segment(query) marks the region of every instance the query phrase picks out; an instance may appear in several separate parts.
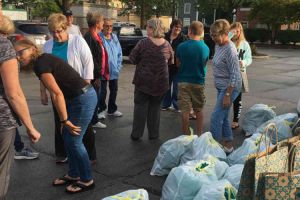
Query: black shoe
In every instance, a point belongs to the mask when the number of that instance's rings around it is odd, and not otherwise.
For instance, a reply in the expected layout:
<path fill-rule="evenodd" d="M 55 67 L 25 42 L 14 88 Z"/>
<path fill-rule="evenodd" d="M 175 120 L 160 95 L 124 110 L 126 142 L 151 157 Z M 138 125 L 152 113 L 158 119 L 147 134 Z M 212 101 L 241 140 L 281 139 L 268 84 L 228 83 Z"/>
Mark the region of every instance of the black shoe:
<path fill-rule="evenodd" d="M 131 134 L 131 138 L 133 141 L 137 141 L 141 139 L 139 137 L 135 137 L 132 135 Z"/>

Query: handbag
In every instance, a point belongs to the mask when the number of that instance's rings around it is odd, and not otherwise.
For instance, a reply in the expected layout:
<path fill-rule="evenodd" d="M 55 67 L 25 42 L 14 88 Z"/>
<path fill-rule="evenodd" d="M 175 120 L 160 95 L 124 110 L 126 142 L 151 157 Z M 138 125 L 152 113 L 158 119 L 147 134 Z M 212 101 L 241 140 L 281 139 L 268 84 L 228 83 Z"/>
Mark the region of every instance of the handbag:
<path fill-rule="evenodd" d="M 260 153 L 259 152 L 260 147 L 259 147 L 257 153 L 249 155 L 245 162 L 244 168 L 242 173 L 237 195 L 237 200 L 253 200 L 255 197 L 255 193 L 256 189 L 255 184 L 257 184 L 256 175 L 259 172 L 265 171 L 262 169 L 257 169 L 256 171 L 256 162 L 258 162 L 258 158 L 259 158 L 267 153 L 264 152 Z M 267 149 L 267 152 L 271 151 L 269 149 L 270 143 L 267 144 L 267 132 L 268 134 L 270 128 L 274 129 L 273 133 L 277 134 L 277 131 L 276 125 L 273 123 L 269 123 L 266 127 L 260 139 L 259 140 L 259 146 L 264 136 Z M 259 161 L 261 164 L 266 162 L 264 162 L 260 160 Z M 278 139 L 277 135 L 276 136 L 277 140 Z"/>
<path fill-rule="evenodd" d="M 269 145 L 266 144 L 266 152 L 264 152 L 258 156 L 256 157 L 255 166 L 255 175 L 254 190 L 254 194 L 258 193 L 262 191 L 264 186 L 263 183 L 263 177 L 264 177 L 266 173 L 283 173 L 288 172 L 289 149 L 289 145 L 279 145 L 278 140 L 278 132 L 275 123 L 271 123 L 266 127 L 265 131 L 267 131 L 271 128 L 273 129 L 276 137 L 276 144 L 274 147 L 270 148 L 270 143 L 269 141 Z M 269 140 L 272 141 L 272 138 Z M 258 198 L 254 198 L 252 199 L 256 199 Z M 266 142 L 266 138 L 265 141 Z"/>
<path fill-rule="evenodd" d="M 300 171 L 291 171 L 293 172 L 281 173 L 266 173 L 261 179 L 261 183 L 263 186 L 261 191 L 260 191 L 256 194 L 256 198 L 260 200 L 277 200 L 281 199 L 288 200 L 292 200 L 299 199 L 300 197 Z M 290 169 L 294 168 L 292 166 L 295 161 L 296 149 L 298 146 L 299 148 L 298 144 L 294 145 L 293 145 L 290 151 L 291 155 L 290 165 Z"/>
<path fill-rule="evenodd" d="M 248 93 L 249 91 L 249 84 L 247 75 L 246 71 L 241 71 L 242 81 L 242 92 L 244 93 Z"/>

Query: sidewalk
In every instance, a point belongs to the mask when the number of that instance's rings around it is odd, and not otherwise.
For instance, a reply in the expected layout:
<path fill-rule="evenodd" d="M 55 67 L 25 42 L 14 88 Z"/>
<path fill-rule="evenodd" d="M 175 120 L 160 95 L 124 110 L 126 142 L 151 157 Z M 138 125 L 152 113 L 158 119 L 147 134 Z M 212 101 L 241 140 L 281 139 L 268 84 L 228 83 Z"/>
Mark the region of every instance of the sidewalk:
<path fill-rule="evenodd" d="M 97 164 L 93 166 L 96 188 L 92 191 L 76 195 L 69 195 L 64 192 L 64 187 L 52 187 L 52 179 L 65 174 L 67 169 L 66 165 L 61 166 L 55 164 L 54 147 L 54 125 L 51 105 L 41 106 L 39 98 L 39 83 L 37 78 L 32 75 L 21 75 L 21 83 L 30 106 L 30 110 L 35 124 L 42 134 L 41 142 L 31 147 L 40 152 L 40 158 L 32 161 L 24 160 L 13 161 L 9 191 L 7 200 L 67 200 L 72 199 L 97 200 L 130 189 L 144 188 L 148 191 L 151 200 L 159 200 L 163 183 L 166 177 L 153 177 L 149 175 L 154 159 L 161 144 L 165 141 L 181 134 L 181 121 L 180 114 L 165 111 L 161 113 L 160 140 L 149 142 L 146 129 L 142 141 L 136 142 L 131 141 L 130 137 L 133 113 L 133 85 L 131 84 L 135 67 L 127 63 L 123 68 L 119 82 L 118 104 L 120 110 L 124 115 L 120 118 L 107 118 L 105 122 L 109 128 L 105 129 L 98 129 L 96 133 L 97 156 L 98 156 Z M 271 58 L 255 60 L 248 70 L 250 85 L 250 94 L 243 94 L 243 113 L 256 102 L 276 106 L 275 113 L 280 114 L 290 112 L 296 112 L 296 103 L 300 95 L 300 50 L 285 50 L 259 49 L 260 52 L 269 54 Z M 213 85 L 211 63 L 209 63 L 206 88 L 207 102 L 205 109 L 205 131 L 209 130 L 210 113 L 212 112 L 215 101 L 216 92 Z M 241 127 L 234 132 L 235 140 L 235 146 L 239 146 L 244 138 Z M 28 140 L 23 129 L 21 129 L 22 138 L 28 145 Z"/>

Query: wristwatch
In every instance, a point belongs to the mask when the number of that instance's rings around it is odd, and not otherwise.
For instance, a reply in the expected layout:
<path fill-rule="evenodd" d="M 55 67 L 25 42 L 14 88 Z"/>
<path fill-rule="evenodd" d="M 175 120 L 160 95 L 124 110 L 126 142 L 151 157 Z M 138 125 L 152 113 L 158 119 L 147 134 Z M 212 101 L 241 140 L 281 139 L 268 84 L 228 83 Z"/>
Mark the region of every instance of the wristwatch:
<path fill-rule="evenodd" d="M 226 92 L 225 96 L 226 94 L 226 96 L 230 96 L 230 93 Z"/>

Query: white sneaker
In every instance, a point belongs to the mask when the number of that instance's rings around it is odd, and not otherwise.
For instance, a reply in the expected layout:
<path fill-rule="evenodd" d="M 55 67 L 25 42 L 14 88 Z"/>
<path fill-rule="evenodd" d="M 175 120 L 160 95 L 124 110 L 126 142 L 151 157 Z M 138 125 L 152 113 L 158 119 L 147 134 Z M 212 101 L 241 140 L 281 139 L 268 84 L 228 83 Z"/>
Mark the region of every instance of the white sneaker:
<path fill-rule="evenodd" d="M 120 117 L 123 115 L 120 111 L 116 111 L 113 113 L 108 113 L 109 116 Z"/>
<path fill-rule="evenodd" d="M 103 111 L 98 114 L 98 119 L 105 119 L 106 117 L 106 111 Z"/>
<path fill-rule="evenodd" d="M 103 129 L 107 127 L 106 125 L 100 122 L 98 122 L 92 126 L 94 127 L 92 128 L 102 128 Z"/>

